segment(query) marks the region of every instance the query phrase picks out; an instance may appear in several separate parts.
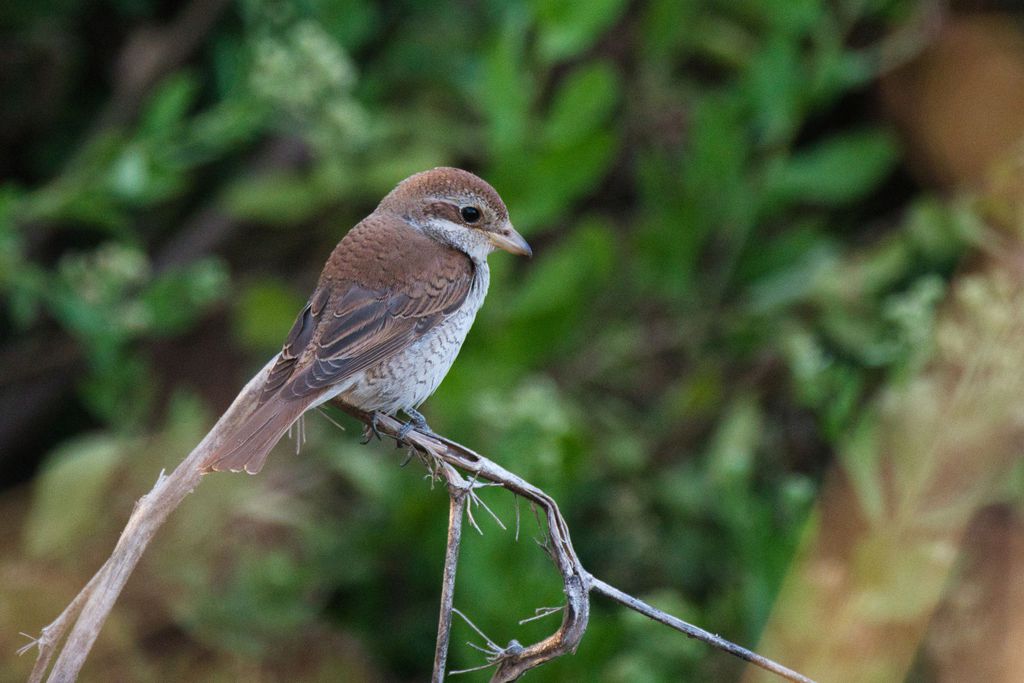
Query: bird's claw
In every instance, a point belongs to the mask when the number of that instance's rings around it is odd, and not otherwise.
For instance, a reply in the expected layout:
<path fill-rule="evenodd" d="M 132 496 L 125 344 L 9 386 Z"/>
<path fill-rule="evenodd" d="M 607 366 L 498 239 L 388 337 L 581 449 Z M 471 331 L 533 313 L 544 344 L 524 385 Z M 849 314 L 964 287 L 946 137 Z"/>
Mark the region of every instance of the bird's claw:
<path fill-rule="evenodd" d="M 397 441 L 400 445 L 413 429 L 429 434 L 434 434 L 429 427 L 424 416 L 414 409 L 406 409 L 402 411 L 411 419 L 402 425 L 397 435 Z"/>
<path fill-rule="evenodd" d="M 374 411 L 370 417 L 370 422 L 364 425 L 361 444 L 364 445 L 368 444 L 372 438 L 376 437 L 378 441 L 382 440 L 382 436 L 378 428 L 378 424 L 380 417 L 378 412 Z"/>

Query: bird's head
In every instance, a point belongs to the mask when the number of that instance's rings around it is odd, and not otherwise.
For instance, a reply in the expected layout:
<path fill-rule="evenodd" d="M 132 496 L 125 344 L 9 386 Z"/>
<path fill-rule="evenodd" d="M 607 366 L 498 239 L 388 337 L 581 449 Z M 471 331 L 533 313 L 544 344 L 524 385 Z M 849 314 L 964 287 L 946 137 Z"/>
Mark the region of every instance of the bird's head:
<path fill-rule="evenodd" d="M 482 260 L 496 248 L 518 255 L 532 256 L 532 250 L 526 241 L 511 225 L 506 206 L 496 191 L 485 181 L 472 173 L 456 168 L 440 167 L 412 175 L 400 183 L 382 201 L 378 209 L 396 213 L 411 225 L 429 236 L 464 252 L 476 259 Z"/>

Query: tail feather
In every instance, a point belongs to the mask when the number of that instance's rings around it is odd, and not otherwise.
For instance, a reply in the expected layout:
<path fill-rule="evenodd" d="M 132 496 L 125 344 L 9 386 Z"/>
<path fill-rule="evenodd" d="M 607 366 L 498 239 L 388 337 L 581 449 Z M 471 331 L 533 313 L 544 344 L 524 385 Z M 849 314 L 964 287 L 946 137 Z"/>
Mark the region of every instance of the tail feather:
<path fill-rule="evenodd" d="M 256 474 L 262 469 L 271 450 L 309 406 L 310 401 L 306 399 L 291 401 L 283 401 L 278 398 L 259 406 L 236 428 L 231 430 L 214 452 L 208 457 L 202 468 L 204 472 L 219 471 L 246 472 L 250 474 Z"/>

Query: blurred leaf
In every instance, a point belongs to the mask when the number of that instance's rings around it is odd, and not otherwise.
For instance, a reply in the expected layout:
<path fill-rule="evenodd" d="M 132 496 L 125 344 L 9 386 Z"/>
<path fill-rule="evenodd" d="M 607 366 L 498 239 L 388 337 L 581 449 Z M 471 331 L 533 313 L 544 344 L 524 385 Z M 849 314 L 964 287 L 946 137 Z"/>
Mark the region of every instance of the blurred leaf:
<path fill-rule="evenodd" d="M 503 184 L 511 189 L 512 202 L 520 198 L 514 221 L 523 233 L 529 235 L 540 225 L 560 218 L 569 208 L 573 202 L 592 189 L 593 185 L 605 172 L 613 160 L 618 144 L 617 136 L 612 131 L 598 131 L 572 146 L 548 149 L 536 155 L 518 160 L 519 164 L 504 164 L 494 172 Z M 518 183 L 513 179 L 513 175 L 519 175 Z"/>
<path fill-rule="evenodd" d="M 751 312 L 766 313 L 786 308 L 810 299 L 818 290 L 820 281 L 833 276 L 837 261 L 840 257 L 838 245 L 818 232 L 793 229 L 766 243 L 758 246 L 743 263 L 744 276 L 760 275 L 751 285 L 749 291 Z"/>
<path fill-rule="evenodd" d="M 817 0 L 794 0 L 781 5 L 769 2 L 749 3 L 747 7 L 757 7 L 762 14 L 763 18 L 771 23 L 774 29 L 773 33 L 782 34 L 793 42 L 822 24 L 826 16 L 826 6 Z"/>
<path fill-rule="evenodd" d="M 798 50 L 801 46 L 777 35 L 752 61 L 748 75 L 755 114 L 755 123 L 759 130 L 760 143 L 768 147 L 785 143 L 793 136 L 802 119 L 801 115 L 806 91 L 806 78 Z"/>
<path fill-rule="evenodd" d="M 944 203 L 932 198 L 926 198 L 911 205 L 906 225 L 907 236 L 915 251 L 931 262 L 940 265 L 954 262 L 961 254 L 965 244 L 975 243 L 981 239 L 985 229 L 983 224 L 976 212 L 962 202 Z"/>
<path fill-rule="evenodd" d="M 16 291 L 21 272 L 31 267 L 25 263 L 23 240 L 17 229 L 16 218 L 24 193 L 10 185 L 0 185 L 0 290 L 3 294 L 8 295 Z"/>
<path fill-rule="evenodd" d="M 619 19 L 628 4 L 624 0 L 533 0 L 533 6 L 537 16 L 539 29 L 538 50 L 542 58 L 549 63 L 575 56 L 587 49 L 598 39 L 600 35 Z"/>
<path fill-rule="evenodd" d="M 268 117 L 266 108 L 248 98 L 237 97 L 221 101 L 218 105 L 199 113 L 189 121 L 186 133 L 187 139 L 186 143 L 180 151 L 183 164 L 192 165 L 204 163 L 228 153 L 252 141 L 262 133 Z"/>
<path fill-rule="evenodd" d="M 606 122 L 619 98 L 618 76 L 612 66 L 606 62 L 597 62 L 572 72 L 556 94 L 543 129 L 547 144 L 553 147 L 565 147 L 574 145 Z"/>
<path fill-rule="evenodd" d="M 582 310 L 586 306 L 595 285 L 614 268 L 615 242 L 612 227 L 598 220 L 592 220 L 564 238 L 558 246 L 545 252 L 533 269 L 529 280 L 518 293 L 513 311 L 520 316 L 538 315 L 558 311 L 565 313 Z"/>
<path fill-rule="evenodd" d="M 810 150 L 797 152 L 789 159 L 770 169 L 767 179 L 769 190 L 778 201 L 797 202 L 825 205 L 843 205 L 861 198 L 890 173 L 897 159 L 896 143 L 890 134 L 876 130 L 865 130 L 831 137 Z"/>
<path fill-rule="evenodd" d="M 308 587 L 307 573 L 296 560 L 284 551 L 250 552 L 240 561 L 227 584 L 218 587 L 217 596 L 209 595 L 193 604 L 197 611 L 189 616 L 193 631 L 241 654 L 255 656 L 262 653 L 266 640 L 279 640 L 306 624 L 316 615 L 317 608 L 306 600 L 304 594 Z"/>
<path fill-rule="evenodd" d="M 116 438 L 106 435 L 84 436 L 70 441 L 51 454 L 43 471 L 37 476 L 34 498 L 24 532 L 24 542 L 27 553 L 36 557 L 73 557 L 79 544 L 107 522 L 105 505 L 117 466 L 121 463 L 124 444 Z"/>
<path fill-rule="evenodd" d="M 711 442 L 709 454 L 708 469 L 708 477 L 715 485 L 729 488 L 742 484 L 747 481 L 753 470 L 753 460 L 760 436 L 762 419 L 760 408 L 752 396 L 742 395 L 736 399 L 722 419 Z"/>
<path fill-rule="evenodd" d="M 691 29 L 699 11 L 699 3 L 693 0 L 656 0 L 646 3 L 643 20 L 643 38 L 640 42 L 640 49 L 652 59 L 663 59 L 671 57 L 673 49 L 692 40 Z M 687 26 L 687 30 L 680 29 Z"/>
<path fill-rule="evenodd" d="M 279 350 L 290 328 L 304 304 L 304 300 L 295 293 L 294 289 L 281 283 L 268 280 L 253 282 L 241 292 L 235 311 L 235 329 L 237 338 L 247 347 L 262 353 L 275 352 Z"/>
<path fill-rule="evenodd" d="M 157 387 L 149 366 L 141 357 L 113 346 L 92 348 L 90 373 L 79 382 L 79 393 L 85 406 L 93 415 L 115 427 L 126 429 L 136 429 L 144 423 L 152 407 Z"/>
<path fill-rule="evenodd" d="M 237 217 L 274 224 L 293 224 L 309 218 L 317 211 L 322 209 L 324 200 L 321 190 L 305 176 L 291 173 L 269 173 L 240 180 L 228 188 L 223 198 L 223 203 L 226 210 Z"/>
<path fill-rule="evenodd" d="M 885 477 L 882 470 L 883 464 L 880 460 L 882 453 L 877 442 L 877 426 L 874 415 L 868 415 L 860 420 L 847 442 L 840 452 L 844 468 L 856 492 L 860 508 L 866 519 L 875 524 L 882 523 L 885 511 Z"/>
<path fill-rule="evenodd" d="M 478 84 L 475 90 L 474 104 L 482 110 L 488 122 L 490 142 L 497 153 L 502 154 L 520 146 L 527 133 L 529 125 L 529 113 L 532 102 L 533 83 L 525 66 L 525 55 L 524 48 L 527 25 L 524 17 L 514 11 L 510 11 L 490 49 L 484 56 Z"/>
<path fill-rule="evenodd" d="M 848 51 L 840 38 L 826 32 L 819 32 L 818 40 L 819 50 L 812 65 L 812 89 L 807 93 L 808 101 L 819 107 L 824 107 L 834 104 L 837 98 L 857 87 L 861 87 L 876 75 L 876 67 L 864 53 Z"/>
<path fill-rule="evenodd" d="M 152 332 L 159 334 L 172 334 L 184 332 L 203 314 L 211 303 L 226 298 L 228 283 L 228 275 L 225 265 L 217 259 L 209 258 L 192 263 L 180 270 L 163 274 L 152 281 L 142 296 L 142 302 L 152 323 Z"/>
<path fill-rule="evenodd" d="M 683 161 L 683 170 L 688 198 L 700 212 L 697 217 L 703 222 L 711 223 L 725 212 L 721 207 L 723 196 L 739 202 L 746 191 L 744 174 L 749 152 L 749 140 L 739 101 L 728 97 L 709 97 L 700 103 L 694 112 L 690 136 L 690 148 Z"/>
<path fill-rule="evenodd" d="M 145 109 L 140 116 L 140 121 L 138 129 L 141 136 L 162 139 L 167 139 L 173 131 L 181 127 L 190 108 L 194 106 L 199 93 L 199 83 L 194 74 L 189 72 L 178 72 L 164 80 L 150 99 Z"/>
<path fill-rule="evenodd" d="M 381 20 L 381 9 L 377 4 L 363 0 L 308 0 L 309 14 L 317 19 L 329 34 L 335 38 L 347 51 L 362 47 L 373 35 Z"/>

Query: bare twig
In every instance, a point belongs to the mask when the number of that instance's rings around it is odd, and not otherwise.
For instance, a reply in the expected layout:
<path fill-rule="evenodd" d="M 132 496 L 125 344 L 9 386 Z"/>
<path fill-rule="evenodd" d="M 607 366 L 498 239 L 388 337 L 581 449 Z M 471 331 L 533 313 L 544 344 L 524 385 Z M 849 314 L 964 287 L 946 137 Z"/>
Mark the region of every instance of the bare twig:
<path fill-rule="evenodd" d="M 677 630 L 692 638 L 706 643 L 785 678 L 800 683 L 814 683 L 811 679 L 789 669 L 771 660 L 709 632 L 692 625 L 660 610 L 632 596 L 627 594 L 595 577 L 591 576 L 591 589 L 658 622 Z"/>
<path fill-rule="evenodd" d="M 565 606 L 558 606 L 556 607 L 547 607 L 537 608 L 534 615 L 530 617 L 524 618 L 517 622 L 521 625 L 541 619 L 563 610 Z"/>
<path fill-rule="evenodd" d="M 561 572 L 567 603 L 561 626 L 555 633 L 540 642 L 524 647 L 513 641 L 496 661 L 497 665 L 492 681 L 514 681 L 527 671 L 561 655 L 575 651 L 586 628 L 589 616 L 588 577 L 571 544 L 567 527 L 555 501 L 543 491 L 508 470 L 467 448 L 443 437 L 424 433 L 414 430 L 405 437 L 407 443 L 439 460 L 484 480 L 494 482 L 534 503 L 544 510 L 551 546 L 558 550 L 553 554 L 557 568 Z M 403 425 L 397 419 L 379 415 L 376 424 L 379 433 L 395 438 Z M 363 411 L 336 401 L 335 406 L 367 424 L 372 417 Z"/>
<path fill-rule="evenodd" d="M 807 683 L 810 679 L 654 608 L 589 575 L 575 554 L 566 524 L 554 500 L 543 491 L 476 452 L 440 436 L 412 430 L 404 442 L 422 455 L 432 476 L 446 481 L 451 499 L 451 512 L 433 680 L 443 679 L 450 639 L 452 613 L 460 614 L 453 606 L 454 583 L 463 515 L 469 516 L 477 480 L 492 482 L 528 500 L 540 519 L 542 510 L 547 529 L 543 545 L 562 576 L 565 599 L 561 624 L 555 633 L 527 647 L 513 640 L 503 648 L 488 639 L 488 666 L 495 666 L 492 681 L 514 681 L 527 671 L 564 654 L 575 651 L 587 627 L 589 615 L 589 591 L 594 590 L 671 627 L 793 681 Z M 33 644 L 39 651 L 30 681 L 42 681 L 53 655 L 59 653 L 48 680 L 62 683 L 75 680 L 101 628 L 140 557 L 165 519 L 201 481 L 203 465 L 231 426 L 247 415 L 256 402 L 259 387 L 276 360 L 276 356 L 250 381 L 213 428 L 185 460 L 167 476 L 161 475 L 153 489 L 139 500 L 111 556 L 54 622 L 44 628 Z M 376 429 L 394 439 L 403 425 L 393 418 L 377 416 Z M 342 410 L 370 425 L 372 416 L 350 406 L 336 403 Z M 471 474 L 468 482 L 458 470 Z"/>
<path fill-rule="evenodd" d="M 432 456 L 438 461 L 468 473 L 477 479 L 493 482 L 530 501 L 532 507 L 543 511 L 548 533 L 543 545 L 562 574 L 566 602 L 562 622 L 558 630 L 546 639 L 525 647 L 514 641 L 498 652 L 489 653 L 490 664 L 497 666 L 491 681 L 514 681 L 527 671 L 561 655 L 575 651 L 586 629 L 589 613 L 589 592 L 593 590 L 670 627 L 792 681 L 812 683 L 810 679 L 781 665 L 717 636 L 660 611 L 589 574 L 581 564 L 572 546 L 567 526 L 554 500 L 541 490 L 495 463 L 467 448 L 440 436 L 411 431 L 405 439 L 408 444 Z M 379 416 L 375 425 L 381 434 L 395 439 L 403 424 L 391 417 Z M 370 414 L 336 401 L 337 407 L 364 422 L 370 421 Z"/>
<path fill-rule="evenodd" d="M 460 486 L 458 481 L 449 480 L 450 508 L 448 532 L 443 576 L 439 622 L 432 677 L 432 683 L 440 683 L 444 679 L 446 668 L 451 629 L 455 578 L 461 538 L 462 522 L 469 490 Z M 459 475 L 452 470 L 452 474 L 459 479 Z"/>

